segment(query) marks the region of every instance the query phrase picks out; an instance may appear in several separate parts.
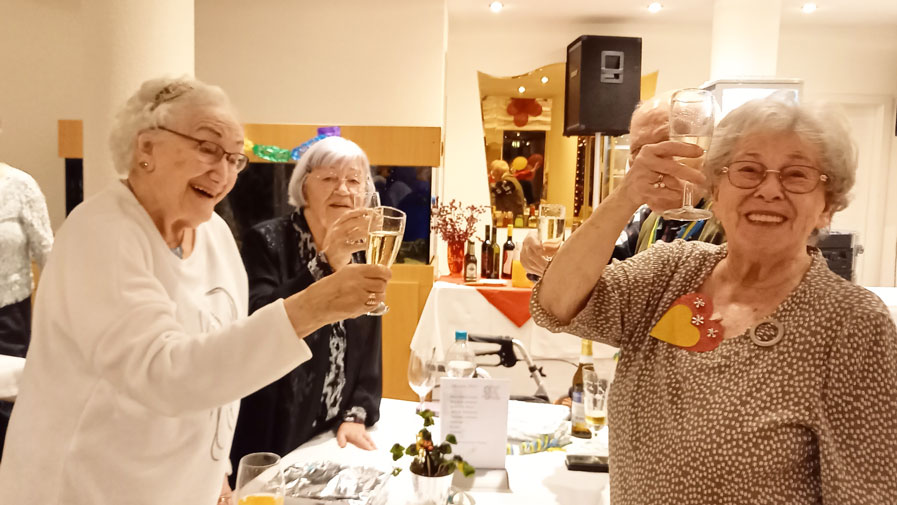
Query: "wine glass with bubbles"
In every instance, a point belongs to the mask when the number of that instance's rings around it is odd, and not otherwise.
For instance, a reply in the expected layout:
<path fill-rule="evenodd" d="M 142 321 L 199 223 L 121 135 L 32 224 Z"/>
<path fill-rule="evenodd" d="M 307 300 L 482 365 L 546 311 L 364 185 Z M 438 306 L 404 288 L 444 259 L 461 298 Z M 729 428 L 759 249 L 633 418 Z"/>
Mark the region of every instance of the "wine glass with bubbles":
<path fill-rule="evenodd" d="M 706 90 L 687 88 L 674 93 L 671 100 L 669 127 L 670 140 L 697 145 L 703 149 L 702 156 L 695 158 L 674 157 L 674 159 L 684 165 L 698 170 L 702 168 L 706 152 L 709 147 L 715 123 L 715 104 L 712 94 Z M 707 219 L 713 215 L 709 210 L 694 207 L 694 188 L 692 184 L 685 181 L 681 181 L 683 185 L 683 199 L 681 208 L 668 209 L 661 215 L 666 219 L 685 221 L 695 221 Z"/>
<path fill-rule="evenodd" d="M 379 206 L 372 209 L 370 218 L 368 234 L 368 244 L 366 258 L 368 264 L 375 264 L 390 267 L 395 260 L 402 243 L 406 220 L 406 214 L 400 210 L 391 207 Z M 388 306 L 381 301 L 368 315 L 384 315 L 388 310 Z"/>

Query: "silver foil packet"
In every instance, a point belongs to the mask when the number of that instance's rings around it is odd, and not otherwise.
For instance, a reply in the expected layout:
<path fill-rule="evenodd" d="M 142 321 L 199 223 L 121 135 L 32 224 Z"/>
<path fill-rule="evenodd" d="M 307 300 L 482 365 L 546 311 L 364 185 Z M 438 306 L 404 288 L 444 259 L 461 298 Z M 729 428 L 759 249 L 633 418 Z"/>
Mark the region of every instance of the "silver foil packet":
<path fill-rule="evenodd" d="M 298 500 L 291 500 L 295 503 L 320 503 L 346 505 L 377 505 L 386 501 L 386 485 L 392 475 L 392 469 L 380 469 L 369 467 L 349 466 L 327 461 L 318 461 L 309 463 L 291 465 L 284 470 L 286 496 Z"/>

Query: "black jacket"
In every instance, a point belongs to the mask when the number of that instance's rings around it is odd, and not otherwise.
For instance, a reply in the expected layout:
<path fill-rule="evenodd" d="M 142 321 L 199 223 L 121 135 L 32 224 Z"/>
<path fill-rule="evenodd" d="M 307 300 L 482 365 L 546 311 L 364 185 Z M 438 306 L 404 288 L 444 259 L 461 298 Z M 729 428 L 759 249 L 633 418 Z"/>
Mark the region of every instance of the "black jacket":
<path fill-rule="evenodd" d="M 368 316 L 344 321 L 346 332 L 345 381 L 340 406 L 341 414 L 325 424 L 322 399 L 325 376 L 329 369 L 331 325 L 320 328 L 304 339 L 313 354 L 312 358 L 280 379 L 243 399 L 240 407 L 231 454 L 234 474 L 241 457 L 252 452 L 273 452 L 283 456 L 316 435 L 341 424 L 343 414 L 353 407 L 362 407 L 366 412 L 365 425 L 373 425 L 379 418 L 379 406 L 382 392 L 381 347 L 381 318 Z M 300 213 L 261 222 L 249 230 L 243 240 L 242 256 L 248 274 L 250 313 L 279 298 L 285 298 L 306 288 L 315 281 L 306 259 L 314 256 L 314 246 L 303 242 L 298 227 L 310 235 L 307 224 Z"/>

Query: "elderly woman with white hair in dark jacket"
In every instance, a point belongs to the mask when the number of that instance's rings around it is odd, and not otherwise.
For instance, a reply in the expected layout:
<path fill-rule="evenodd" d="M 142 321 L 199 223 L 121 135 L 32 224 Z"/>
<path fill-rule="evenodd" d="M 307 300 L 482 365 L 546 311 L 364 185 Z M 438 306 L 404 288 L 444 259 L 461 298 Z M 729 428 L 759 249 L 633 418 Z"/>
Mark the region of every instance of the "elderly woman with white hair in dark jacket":
<path fill-rule="evenodd" d="M 368 158 L 360 147 L 350 140 L 335 136 L 315 142 L 297 163 L 288 186 L 289 202 L 296 208 L 290 214 L 259 223 L 244 235 L 242 254 L 249 279 L 250 313 L 275 300 L 305 290 L 317 280 L 328 277 L 354 263 L 363 263 L 367 237 L 367 211 L 374 189 Z M 361 316 L 324 325 L 305 339 L 315 357 L 300 365 L 276 382 L 242 400 L 231 457 L 235 465 L 243 455 L 254 452 L 287 453 L 319 433 L 334 429 L 341 448 L 349 443 L 368 450 L 376 448 L 366 429 L 378 420 L 382 386 L 381 359 L 381 317 Z"/>
<path fill-rule="evenodd" d="M 212 211 L 233 187 L 238 174 L 246 165 L 243 130 L 229 101 L 221 89 L 190 79 L 158 79 L 145 82 L 118 114 L 111 138 L 115 167 L 120 179 L 76 208 L 61 228 L 43 274 L 35 308 L 32 341 L 0 468 L 0 494 L 4 503 L 77 504 L 214 504 L 222 489 L 240 398 L 272 382 L 312 357 L 303 338 L 322 326 L 362 314 L 383 298 L 390 273 L 383 267 L 350 264 L 299 293 L 276 300 L 247 317 L 247 277 L 234 240 L 225 222 Z"/>
<path fill-rule="evenodd" d="M 616 504 L 676 503 L 685 505 L 715 503 L 862 504 L 897 503 L 897 331 L 884 304 L 874 294 L 833 274 L 818 250 L 807 243 L 845 204 L 856 175 L 857 155 L 844 117 L 826 108 L 770 98 L 747 103 L 725 116 L 714 133 L 703 173 L 676 162 L 674 157 L 699 157 L 700 147 L 671 140 L 643 147 L 617 191 L 607 198 L 562 247 L 534 290 L 531 307 L 537 322 L 555 331 L 563 330 L 621 348 L 609 399 L 610 490 Z M 713 198 L 712 210 L 725 230 L 727 245 L 681 241 L 657 244 L 627 260 L 607 265 L 617 237 L 636 207 L 681 192 L 681 180 L 708 185 Z"/>

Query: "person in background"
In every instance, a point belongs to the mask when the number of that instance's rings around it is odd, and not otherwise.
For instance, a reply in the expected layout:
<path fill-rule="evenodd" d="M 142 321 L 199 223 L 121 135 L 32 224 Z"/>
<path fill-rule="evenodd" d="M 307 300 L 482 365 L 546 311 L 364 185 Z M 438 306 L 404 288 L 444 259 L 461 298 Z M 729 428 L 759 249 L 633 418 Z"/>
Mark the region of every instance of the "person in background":
<path fill-rule="evenodd" d="M 348 265 L 297 294 L 275 301 L 248 316 L 247 275 L 229 228 L 212 210 L 229 192 L 248 160 L 243 152 L 244 134 L 231 103 L 220 88 L 185 78 L 150 80 L 142 84 L 115 117 L 110 142 L 118 180 L 74 209 L 60 229 L 43 273 L 35 306 L 32 339 L 0 466 L 0 494 L 4 503 L 96 505 L 185 503 L 211 505 L 228 493 L 225 477 L 239 399 L 276 380 L 312 356 L 303 338 L 323 326 L 362 314 L 384 299 L 389 270 L 375 265 Z"/>
<path fill-rule="evenodd" d="M 364 250 L 367 246 L 367 211 L 360 198 L 374 190 L 368 159 L 360 147 L 350 140 L 334 136 L 316 142 L 297 162 L 288 186 L 289 203 L 296 209 L 288 215 L 263 222 L 251 228 L 244 237 L 242 254 L 249 280 L 249 309 L 251 313 L 280 298 L 287 298 L 354 264 L 365 264 Z M 349 443 L 368 450 L 376 448 L 366 429 L 378 420 L 381 395 L 381 317 L 362 316 L 336 321 L 318 328 L 304 340 L 312 351 L 312 357 L 275 382 L 251 394 L 241 402 L 230 460 L 235 468 L 241 457 L 252 452 L 271 452 L 284 455 L 316 435 L 335 428 L 340 448 Z"/>
<path fill-rule="evenodd" d="M 644 146 L 620 185 L 566 242 L 534 288 L 531 305 L 534 321 L 554 332 L 563 331 L 618 347 L 621 352 L 608 403 L 611 496 L 616 504 L 671 503 L 694 504 L 718 503 L 859 504 L 897 503 L 897 328 L 880 298 L 831 272 L 819 250 L 807 244 L 845 206 L 856 175 L 857 154 L 845 117 L 827 108 L 771 98 L 751 101 L 728 114 L 717 127 L 702 173 L 670 158 L 701 156 L 699 146 L 670 141 Z M 679 240 L 654 246 L 624 261 L 608 264 L 619 233 L 637 207 L 681 194 L 681 180 L 708 185 L 714 202 L 712 210 L 727 234 L 726 245 Z"/>
<path fill-rule="evenodd" d="M 646 249 L 656 242 L 669 242 L 678 238 L 720 244 L 725 241 L 725 236 L 718 220 L 714 217 L 704 221 L 688 222 L 664 219 L 661 215 L 664 211 L 681 206 L 681 195 L 677 196 L 665 191 L 635 212 L 615 243 L 612 259 L 624 260 Z M 666 92 L 639 104 L 632 116 L 629 135 L 630 141 L 629 166 L 632 167 L 644 147 L 669 140 L 669 121 L 671 92 Z M 521 248 L 521 264 L 531 278 L 538 278 L 548 264 L 537 233 L 533 230 L 525 238 Z M 704 209 L 711 209 L 711 199 L 704 196 L 695 206 Z"/>
<path fill-rule="evenodd" d="M 32 277 L 32 261 L 42 270 L 52 246 L 53 236 L 44 196 L 34 179 L 28 174 L 0 161 L 0 259 L 0 348 L 0 354 L 24 358 L 27 353 L 31 332 L 32 292 L 34 281 Z M 3 449 L 3 443 L 13 405 L 11 402 L 0 401 L 0 454 Z"/>
<path fill-rule="evenodd" d="M 526 200 L 520 182 L 510 172 L 509 164 L 503 160 L 494 160 L 490 165 L 490 171 L 492 178 L 495 182 L 492 185 L 491 190 L 493 205 L 496 210 L 503 212 L 511 211 L 516 216 L 522 214 L 526 203 Z"/>

